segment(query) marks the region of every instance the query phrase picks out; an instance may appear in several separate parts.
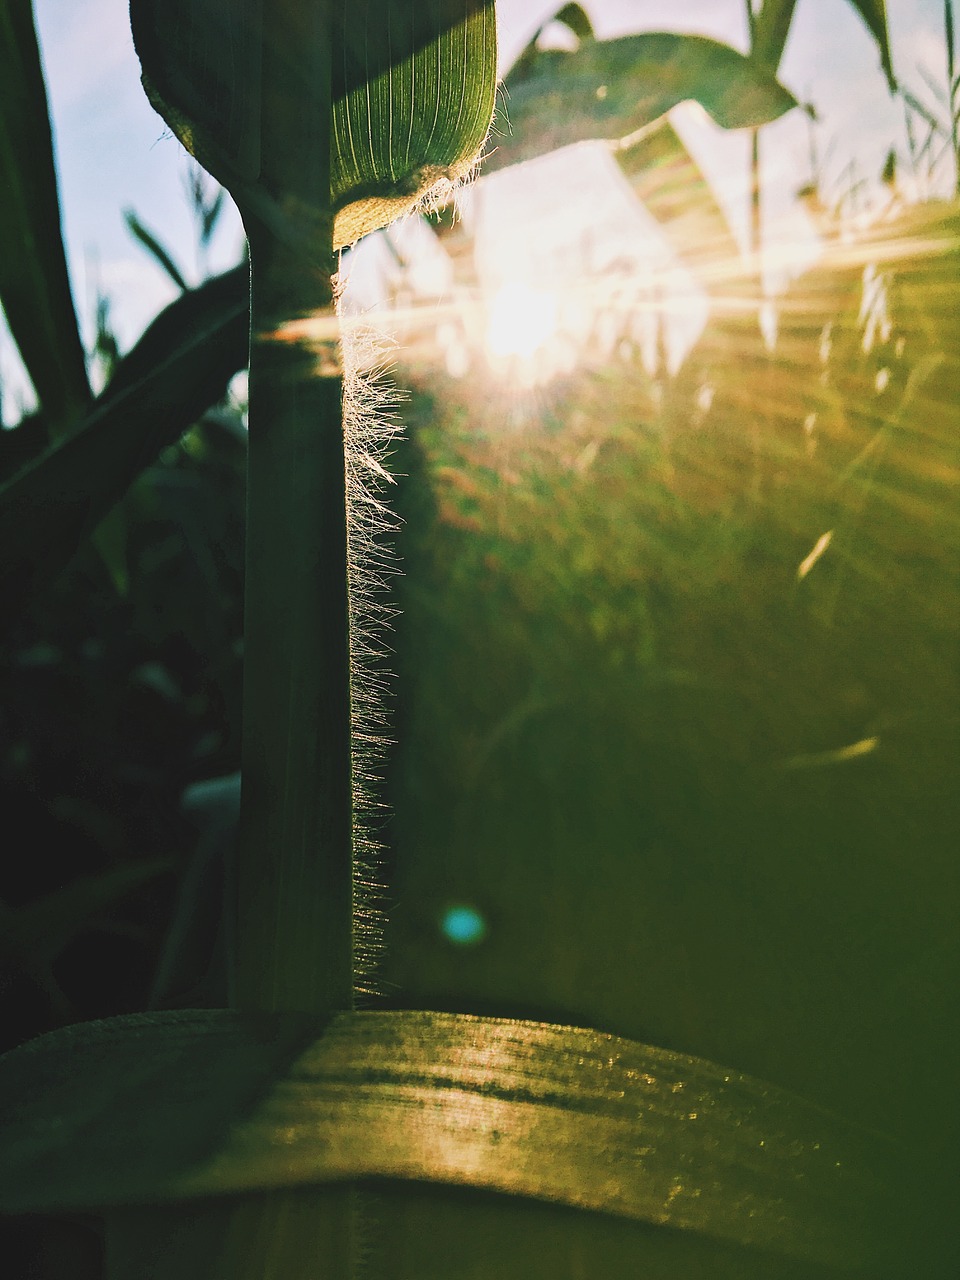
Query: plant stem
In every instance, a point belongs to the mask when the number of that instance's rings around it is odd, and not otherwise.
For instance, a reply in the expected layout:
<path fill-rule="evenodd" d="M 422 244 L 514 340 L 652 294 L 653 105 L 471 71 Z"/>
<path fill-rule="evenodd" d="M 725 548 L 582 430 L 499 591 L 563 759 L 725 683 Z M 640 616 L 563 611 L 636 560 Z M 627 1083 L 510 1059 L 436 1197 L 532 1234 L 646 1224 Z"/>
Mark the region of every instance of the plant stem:
<path fill-rule="evenodd" d="M 241 822 L 236 863 L 235 971 L 231 1003 L 240 1010 L 319 1014 L 353 1006 L 353 910 L 349 647 L 345 467 L 339 344 L 333 294 L 334 259 L 330 205 L 331 39 L 328 0 L 274 0 L 264 22 L 260 121 L 262 142 L 258 209 L 243 208 L 252 271 Z M 350 1186 L 299 1188 L 211 1203 L 116 1215 L 110 1235 L 110 1280 L 345 1280 L 353 1274 L 354 1211 Z"/>
<path fill-rule="evenodd" d="M 252 268 L 251 341 L 241 821 L 237 864 L 236 1007 L 316 1013 L 353 1006 L 353 927 L 348 604 L 342 386 L 332 280 L 334 265 L 330 200 L 331 41 L 328 5 L 278 0 L 265 27 L 261 92 L 261 183 L 276 202 L 278 225 L 268 226 L 246 213 Z M 292 325 L 304 321 L 323 330 L 319 345 L 298 334 Z"/>
<path fill-rule="evenodd" d="M 347 529 L 341 366 L 333 290 L 334 259 L 330 205 L 331 27 L 328 0 L 276 0 L 263 31 L 261 184 L 274 200 L 279 223 L 269 227 L 247 212 L 252 271 L 241 823 L 237 859 L 236 975 L 233 1002 L 241 1009 L 319 1013 L 353 1007 L 353 878 Z M 347 1280 L 353 1271 L 354 1211 L 349 1186 L 286 1191 L 228 1206 L 220 1257 L 230 1276 Z"/>
<path fill-rule="evenodd" d="M 251 233 L 253 339 L 251 345 L 241 829 L 237 863 L 236 1004 L 239 1008 L 314 1012 L 351 1007 L 353 990 L 350 727 L 345 478 L 341 382 L 334 357 L 336 337 L 329 272 L 310 271 L 272 236 Z M 320 357 L 306 344 L 274 336 L 298 315 L 285 306 L 293 285 L 313 296 L 314 320 L 330 332 Z"/>
<path fill-rule="evenodd" d="M 753 128 L 751 133 L 750 180 L 750 247 L 754 271 L 757 277 L 758 293 L 762 292 L 762 218 L 761 195 L 760 134 L 759 128 Z"/>

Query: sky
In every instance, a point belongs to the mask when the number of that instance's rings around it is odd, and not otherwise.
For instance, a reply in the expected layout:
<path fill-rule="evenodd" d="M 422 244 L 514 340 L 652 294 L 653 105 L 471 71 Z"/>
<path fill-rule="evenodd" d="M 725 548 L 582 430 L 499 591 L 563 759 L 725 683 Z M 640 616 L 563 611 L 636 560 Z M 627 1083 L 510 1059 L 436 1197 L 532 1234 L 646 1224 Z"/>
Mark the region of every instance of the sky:
<path fill-rule="evenodd" d="M 34 0 L 55 133 L 65 237 L 78 315 L 89 339 L 98 291 L 108 295 L 122 347 L 130 345 L 158 309 L 173 299 L 175 288 L 126 232 L 122 212 L 129 207 L 167 244 L 191 282 L 238 261 L 243 231 L 234 209 L 224 216 L 207 261 L 201 263 L 185 188 L 187 157 L 143 96 L 127 18 L 127 0 Z M 827 185 L 841 186 L 852 156 L 863 175 L 878 175 L 889 146 L 903 146 L 902 107 L 888 96 L 872 41 L 847 0 L 799 0 L 780 78 L 797 96 L 814 102 L 821 117 L 816 140 Z M 657 29 L 697 32 L 746 48 L 743 0 L 616 0 L 583 0 L 600 37 Z M 944 56 L 942 0 L 887 0 L 896 72 L 921 98 L 933 103 L 918 67 L 942 81 Z M 765 180 L 770 218 L 796 230 L 799 213 L 793 194 L 810 176 L 810 130 L 804 116 L 795 111 L 764 131 Z M 676 123 L 725 203 L 736 231 L 746 226 L 747 139 L 741 134 L 727 134 L 681 110 Z M 596 158 L 587 165 L 587 180 L 574 183 L 583 200 L 582 218 L 611 240 L 611 253 L 617 252 L 616 238 L 651 234 L 641 212 L 628 207 L 613 175 L 596 170 Z M 565 232 L 550 221 L 559 203 L 549 168 L 511 184 L 496 174 L 512 225 L 537 226 L 537 242 L 549 246 Z M 507 67 L 538 27 L 558 9 L 560 0 L 498 0 L 502 67 Z M 10 388 L 25 396 L 14 351 L 8 340 L 0 343 L 0 374 L 6 387 L 6 416 L 11 417 Z M 504 261 L 524 256 L 524 245 L 486 228 Z M 563 201 L 569 235 L 573 193 L 567 185 Z"/>

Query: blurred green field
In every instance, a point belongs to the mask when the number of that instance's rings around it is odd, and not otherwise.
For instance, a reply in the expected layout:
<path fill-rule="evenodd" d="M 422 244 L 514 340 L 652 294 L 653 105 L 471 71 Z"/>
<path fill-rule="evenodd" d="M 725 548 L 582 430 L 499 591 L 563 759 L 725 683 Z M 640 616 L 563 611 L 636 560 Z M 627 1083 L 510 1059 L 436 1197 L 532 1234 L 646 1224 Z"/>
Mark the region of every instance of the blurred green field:
<path fill-rule="evenodd" d="M 713 320 L 676 379 L 650 377 L 635 354 L 521 394 L 477 375 L 454 381 L 415 371 L 406 415 L 409 439 L 398 455 L 401 570 L 396 638 L 399 704 L 390 774 L 392 887 L 383 982 L 396 1003 L 587 1024 L 737 1066 L 902 1138 L 935 1184 L 947 1179 L 957 1138 L 957 854 L 960 847 L 960 510 L 957 502 L 960 365 L 952 324 L 960 303 L 957 210 L 931 205 L 884 228 L 872 304 L 863 273 L 881 245 L 839 246 L 781 301 L 777 346 L 766 349 L 753 317 Z M 454 904 L 472 905 L 488 924 L 483 940 L 460 946 L 443 936 L 443 914 Z"/>

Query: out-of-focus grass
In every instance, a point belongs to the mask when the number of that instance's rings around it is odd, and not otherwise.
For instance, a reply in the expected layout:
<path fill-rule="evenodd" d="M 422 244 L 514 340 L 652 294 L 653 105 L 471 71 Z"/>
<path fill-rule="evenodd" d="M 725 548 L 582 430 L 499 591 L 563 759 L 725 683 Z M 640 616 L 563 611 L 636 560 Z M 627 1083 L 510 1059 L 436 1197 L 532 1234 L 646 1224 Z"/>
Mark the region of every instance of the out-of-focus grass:
<path fill-rule="evenodd" d="M 957 505 L 960 366 L 950 318 L 960 307 L 957 209 L 931 206 L 886 227 L 867 246 L 838 246 L 781 301 L 777 348 L 767 351 L 752 319 L 714 319 L 676 380 L 651 380 L 636 361 L 581 371 L 523 398 L 486 379 L 412 381 L 408 445 L 399 460 L 403 571 L 397 642 L 401 698 L 391 779 L 397 887 L 384 975 L 403 1003 L 585 1023 L 713 1058 L 770 1079 L 904 1139 L 930 1173 L 930 1203 L 958 1124 L 951 1083 L 960 1064 L 953 1006 L 956 992 L 957 837 L 960 832 L 960 516 Z M 445 907 L 463 903 L 483 913 L 488 933 L 476 946 L 452 946 L 439 929 Z"/>

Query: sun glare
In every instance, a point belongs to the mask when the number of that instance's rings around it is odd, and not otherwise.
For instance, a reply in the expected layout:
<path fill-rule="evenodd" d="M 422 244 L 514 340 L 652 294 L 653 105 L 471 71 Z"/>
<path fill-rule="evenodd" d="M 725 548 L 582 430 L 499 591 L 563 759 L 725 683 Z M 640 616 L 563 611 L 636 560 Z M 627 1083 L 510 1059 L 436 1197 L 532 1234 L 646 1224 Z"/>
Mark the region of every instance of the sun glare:
<path fill-rule="evenodd" d="M 558 305 L 556 294 L 550 291 L 537 289 L 526 284 L 517 282 L 502 286 L 493 298 L 489 310 L 486 343 L 489 354 L 496 358 L 531 359 L 557 333 Z"/>

